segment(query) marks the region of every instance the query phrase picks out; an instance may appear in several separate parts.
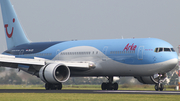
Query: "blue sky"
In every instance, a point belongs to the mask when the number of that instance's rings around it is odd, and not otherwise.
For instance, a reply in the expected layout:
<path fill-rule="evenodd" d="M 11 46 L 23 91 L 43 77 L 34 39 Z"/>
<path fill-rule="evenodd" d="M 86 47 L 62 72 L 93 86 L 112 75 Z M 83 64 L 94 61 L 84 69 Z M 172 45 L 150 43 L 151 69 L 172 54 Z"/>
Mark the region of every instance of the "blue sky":
<path fill-rule="evenodd" d="M 162 39 L 172 44 L 176 50 L 178 45 L 180 44 L 179 37 L 180 39 L 180 0 L 11 0 L 19 19 L 26 34 L 30 40 L 35 42 L 46 41 L 56 41 L 71 40 L 75 39 L 80 40 L 103 39 L 108 39 L 129 38 L 147 38 L 149 37 Z M 4 26 L 2 22 L 2 17 L 0 13 L 0 44 L 1 42 L 0 52 L 6 51 L 6 44 L 4 30 Z"/>

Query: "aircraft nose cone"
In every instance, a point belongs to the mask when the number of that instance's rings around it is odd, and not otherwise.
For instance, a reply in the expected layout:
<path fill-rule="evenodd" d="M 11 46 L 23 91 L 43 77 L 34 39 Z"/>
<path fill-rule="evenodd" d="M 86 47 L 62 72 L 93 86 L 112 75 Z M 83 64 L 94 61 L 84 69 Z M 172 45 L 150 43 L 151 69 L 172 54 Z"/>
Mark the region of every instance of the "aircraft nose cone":
<path fill-rule="evenodd" d="M 178 59 L 176 58 L 172 60 L 171 64 L 175 66 L 178 64 Z"/>
<path fill-rule="evenodd" d="M 175 58 L 170 60 L 166 63 L 166 67 L 170 70 L 169 71 L 175 68 L 178 63 L 178 58 Z"/>

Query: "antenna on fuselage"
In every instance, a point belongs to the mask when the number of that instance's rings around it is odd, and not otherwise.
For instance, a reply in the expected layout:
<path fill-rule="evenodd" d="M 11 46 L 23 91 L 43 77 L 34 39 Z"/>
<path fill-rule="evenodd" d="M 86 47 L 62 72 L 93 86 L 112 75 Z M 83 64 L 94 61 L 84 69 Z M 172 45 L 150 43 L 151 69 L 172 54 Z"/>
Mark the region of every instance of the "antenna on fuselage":
<path fill-rule="evenodd" d="M 123 37 L 122 35 L 122 39 L 125 39 Z"/>

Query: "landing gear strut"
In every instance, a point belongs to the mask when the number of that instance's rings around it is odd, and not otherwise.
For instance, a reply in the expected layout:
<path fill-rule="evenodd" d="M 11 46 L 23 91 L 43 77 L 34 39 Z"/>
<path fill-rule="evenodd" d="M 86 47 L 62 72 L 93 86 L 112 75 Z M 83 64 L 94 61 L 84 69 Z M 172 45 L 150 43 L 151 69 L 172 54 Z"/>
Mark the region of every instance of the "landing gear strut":
<path fill-rule="evenodd" d="M 156 86 L 154 87 L 156 91 L 161 90 L 159 91 L 163 91 L 164 87 L 164 85 L 160 83 L 162 82 L 160 81 L 162 76 L 162 74 L 159 74 L 158 79 L 158 83 L 154 85 Z"/>
<path fill-rule="evenodd" d="M 47 83 L 45 85 L 45 89 L 48 90 L 61 90 L 62 88 L 62 83 L 57 84 L 53 84 Z"/>
<path fill-rule="evenodd" d="M 110 81 L 105 83 L 104 81 L 101 86 L 102 90 L 118 90 L 118 83 L 113 83 L 113 76 L 108 76 L 108 81 Z"/>

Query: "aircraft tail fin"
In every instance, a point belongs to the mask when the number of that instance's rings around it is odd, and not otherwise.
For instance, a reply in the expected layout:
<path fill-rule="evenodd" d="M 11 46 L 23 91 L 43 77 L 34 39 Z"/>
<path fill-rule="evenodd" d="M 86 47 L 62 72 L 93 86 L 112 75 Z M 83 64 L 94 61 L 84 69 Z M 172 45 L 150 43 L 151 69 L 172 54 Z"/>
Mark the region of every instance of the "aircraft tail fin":
<path fill-rule="evenodd" d="M 26 36 L 21 26 L 16 14 L 14 9 L 9 0 L 0 0 L 2 14 L 4 25 L 6 40 L 7 44 L 7 48 L 10 49 L 21 44 L 29 43 L 29 41 Z"/>

